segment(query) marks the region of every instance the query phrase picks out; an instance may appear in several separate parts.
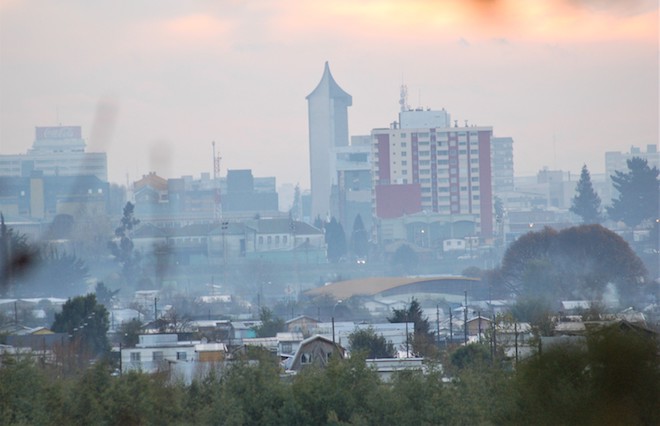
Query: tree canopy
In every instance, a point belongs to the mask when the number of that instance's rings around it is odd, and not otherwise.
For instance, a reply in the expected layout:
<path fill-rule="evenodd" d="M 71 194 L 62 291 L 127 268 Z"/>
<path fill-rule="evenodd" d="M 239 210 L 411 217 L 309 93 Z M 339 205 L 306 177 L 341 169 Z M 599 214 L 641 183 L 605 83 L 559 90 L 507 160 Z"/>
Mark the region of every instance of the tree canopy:
<path fill-rule="evenodd" d="M 85 296 L 78 296 L 68 300 L 63 306 L 61 312 L 55 314 L 55 320 L 51 328 L 54 332 L 61 332 L 68 333 L 74 341 L 78 343 L 92 355 L 101 354 L 109 349 L 109 344 L 107 338 L 107 332 L 109 328 L 108 312 L 104 306 L 97 303 L 95 294 L 89 294 Z"/>
<path fill-rule="evenodd" d="M 580 178 L 576 186 L 576 194 L 573 198 L 570 211 L 581 217 L 583 222 L 587 224 L 594 223 L 599 223 L 601 219 L 601 200 L 597 193 L 594 191 L 589 172 L 586 165 L 583 165 Z"/>
<path fill-rule="evenodd" d="M 546 228 L 538 232 L 530 232 L 517 239 L 507 250 L 502 260 L 501 277 L 511 290 L 522 296 L 536 298 L 584 298 L 595 300 L 602 296 L 608 283 L 613 283 L 622 297 L 630 297 L 635 294 L 647 273 L 644 265 L 625 240 L 615 233 L 599 225 L 583 225 L 565 229 L 558 232 L 550 228 Z"/>
<path fill-rule="evenodd" d="M 654 220 L 660 217 L 660 183 L 658 179 L 659 171 L 656 167 L 650 168 L 647 161 L 638 157 L 627 160 L 628 173 L 617 171 L 611 177 L 614 187 L 618 193 L 618 198 L 612 200 L 612 206 L 607 209 L 609 217 L 616 221 L 622 221 L 630 227 L 636 227 L 647 219 Z"/>
<path fill-rule="evenodd" d="M 354 353 L 360 353 L 365 355 L 368 359 L 379 358 L 392 358 L 396 356 L 396 351 L 392 343 L 387 341 L 382 334 L 376 334 L 375 330 L 371 327 L 363 329 L 357 329 L 348 336 L 351 352 Z"/>

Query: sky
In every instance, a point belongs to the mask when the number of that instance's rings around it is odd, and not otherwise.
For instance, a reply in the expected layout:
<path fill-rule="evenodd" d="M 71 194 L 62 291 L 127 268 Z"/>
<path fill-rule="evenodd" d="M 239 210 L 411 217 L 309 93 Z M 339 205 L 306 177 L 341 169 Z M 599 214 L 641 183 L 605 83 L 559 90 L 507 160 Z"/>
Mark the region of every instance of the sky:
<path fill-rule="evenodd" d="M 309 188 L 307 96 L 319 82 L 327 60 L 337 83 L 354 98 L 349 111 L 350 135 L 369 134 L 372 128 L 386 127 L 397 118 L 400 85 L 407 84 L 410 106 L 448 110 L 454 120 L 493 127 L 495 135 L 513 138 L 515 175 L 533 175 L 544 166 L 576 173 L 585 163 L 593 173 L 604 173 L 604 151 L 627 151 L 632 147 L 659 143 L 658 4 L 656 0 L 344 0 L 322 1 L 276 0 L 233 0 L 182 2 L 177 0 L 141 0 L 122 2 L 0 0 L 0 154 L 25 153 L 33 143 L 35 126 L 81 125 L 90 152 L 107 151 L 110 182 L 124 184 L 152 171 L 166 178 L 213 172 L 212 141 L 221 157 L 221 176 L 229 169 L 252 169 L 255 176 L 276 176 L 278 184 L 290 183 Z"/>

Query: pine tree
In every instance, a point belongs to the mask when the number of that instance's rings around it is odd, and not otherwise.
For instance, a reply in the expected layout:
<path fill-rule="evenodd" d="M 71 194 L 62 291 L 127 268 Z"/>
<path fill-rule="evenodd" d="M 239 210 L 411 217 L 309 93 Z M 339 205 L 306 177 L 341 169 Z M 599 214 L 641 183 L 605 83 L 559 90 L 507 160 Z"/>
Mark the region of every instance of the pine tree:
<path fill-rule="evenodd" d="M 354 221 L 352 233 L 351 238 L 351 249 L 354 255 L 358 257 L 363 258 L 367 256 L 368 252 L 368 237 L 367 232 L 365 228 L 360 214 L 358 214 Z"/>
<path fill-rule="evenodd" d="M 658 179 L 659 171 L 656 167 L 650 168 L 646 159 L 635 157 L 627 161 L 628 173 L 617 171 L 611 177 L 614 186 L 619 194 L 618 198 L 612 200 L 612 206 L 607 209 L 609 217 L 614 220 L 620 220 L 630 227 L 635 227 L 648 219 L 654 220 L 660 217 L 660 202 L 659 198 L 660 186 Z"/>
<path fill-rule="evenodd" d="M 593 188 L 589 172 L 586 165 L 583 165 L 580 178 L 576 187 L 576 194 L 573 198 L 571 209 L 569 210 L 582 218 L 583 223 L 588 224 L 599 223 L 601 219 L 601 200 Z"/>

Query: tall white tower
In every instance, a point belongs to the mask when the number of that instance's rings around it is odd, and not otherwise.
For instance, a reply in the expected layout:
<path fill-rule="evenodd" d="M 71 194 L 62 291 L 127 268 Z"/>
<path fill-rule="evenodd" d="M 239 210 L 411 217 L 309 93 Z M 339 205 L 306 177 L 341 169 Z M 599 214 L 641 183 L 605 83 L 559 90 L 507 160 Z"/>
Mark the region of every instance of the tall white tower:
<path fill-rule="evenodd" d="M 325 218 L 331 211 L 330 200 L 332 185 L 336 184 L 335 147 L 347 146 L 349 141 L 347 108 L 352 105 L 352 97 L 335 82 L 326 61 L 323 75 L 318 85 L 306 98 L 308 103 L 311 199 L 311 215 L 312 219 L 318 216 Z"/>

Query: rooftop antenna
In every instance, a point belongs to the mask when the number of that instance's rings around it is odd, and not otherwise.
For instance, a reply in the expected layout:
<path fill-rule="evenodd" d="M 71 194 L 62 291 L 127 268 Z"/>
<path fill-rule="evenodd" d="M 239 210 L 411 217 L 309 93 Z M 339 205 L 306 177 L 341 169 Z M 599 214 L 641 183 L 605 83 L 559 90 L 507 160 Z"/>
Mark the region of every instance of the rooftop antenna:
<path fill-rule="evenodd" d="M 222 157 L 219 155 L 216 156 L 215 143 L 215 141 L 212 142 L 213 158 L 213 179 L 215 180 L 219 177 L 220 171 L 220 164 Z"/>
<path fill-rule="evenodd" d="M 403 83 L 400 87 L 400 98 L 399 102 L 400 106 L 400 112 L 404 112 L 410 109 L 409 108 L 407 101 L 407 97 L 408 93 L 407 86 Z"/>

